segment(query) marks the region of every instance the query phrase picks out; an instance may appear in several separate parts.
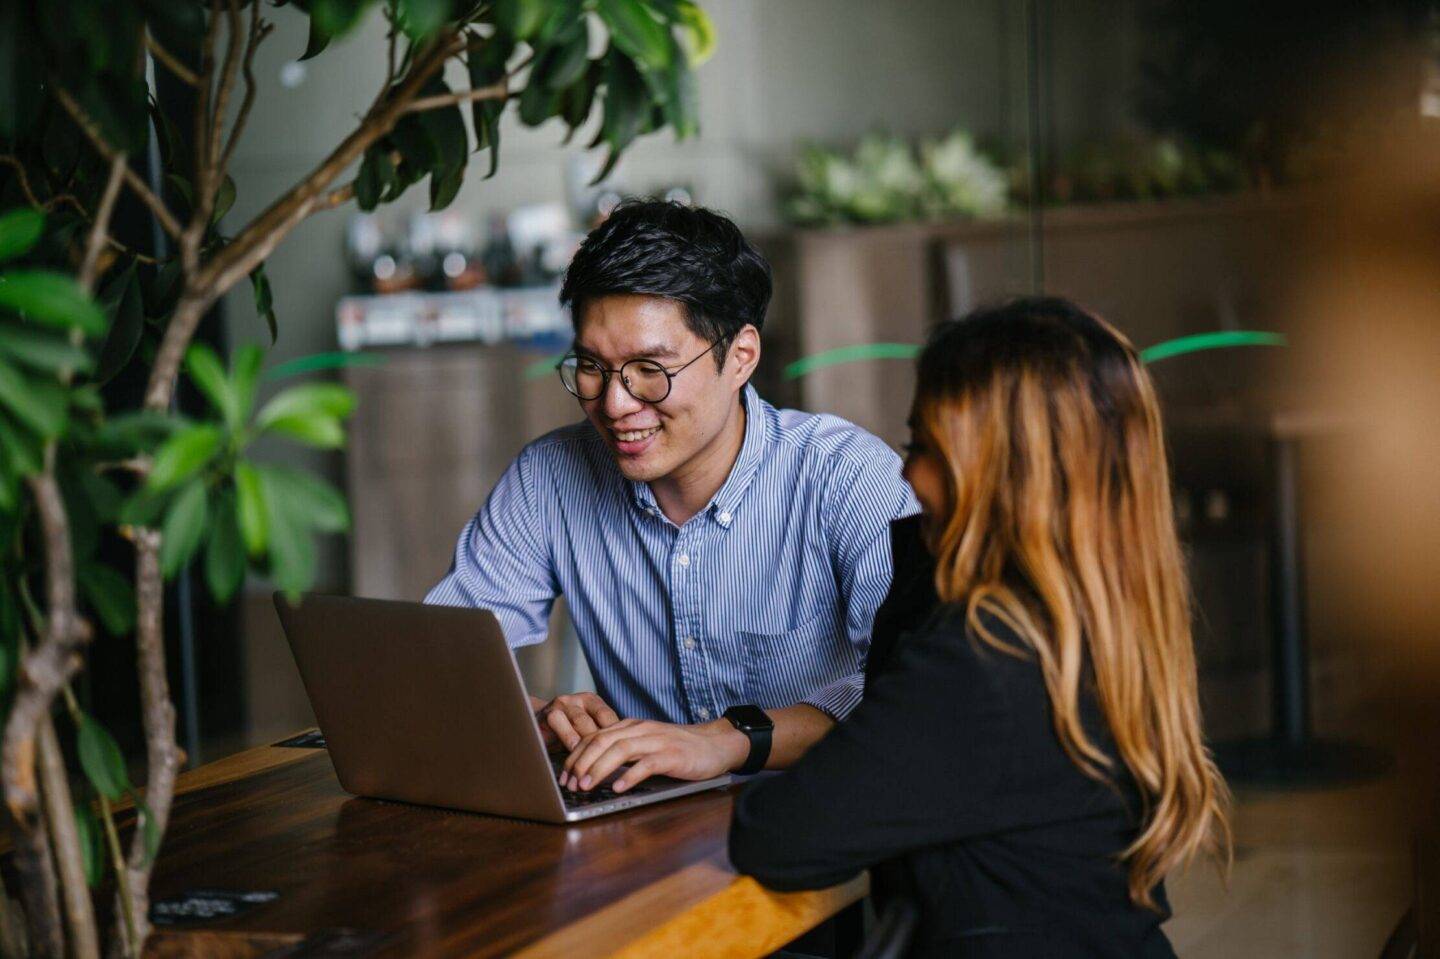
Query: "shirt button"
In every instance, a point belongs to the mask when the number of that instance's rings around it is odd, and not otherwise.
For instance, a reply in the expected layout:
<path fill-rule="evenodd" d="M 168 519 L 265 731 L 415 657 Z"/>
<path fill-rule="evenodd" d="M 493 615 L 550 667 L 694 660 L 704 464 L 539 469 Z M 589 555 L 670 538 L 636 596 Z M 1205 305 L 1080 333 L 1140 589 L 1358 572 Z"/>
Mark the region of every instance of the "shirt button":
<path fill-rule="evenodd" d="M 683 567 L 689 567 L 690 559 L 687 553 L 680 553 L 677 557 L 677 562 Z"/>
<path fill-rule="evenodd" d="M 698 716 L 703 720 L 708 720 L 710 717 L 710 711 L 704 707 L 700 707 L 697 712 Z"/>
<path fill-rule="evenodd" d="M 693 637 L 687 637 L 684 638 L 683 643 L 684 647 L 688 650 L 694 650 L 697 644 Z"/>
<path fill-rule="evenodd" d="M 731 521 L 731 514 L 727 511 L 723 511 L 718 514 L 718 519 L 722 525 L 728 525 Z"/>

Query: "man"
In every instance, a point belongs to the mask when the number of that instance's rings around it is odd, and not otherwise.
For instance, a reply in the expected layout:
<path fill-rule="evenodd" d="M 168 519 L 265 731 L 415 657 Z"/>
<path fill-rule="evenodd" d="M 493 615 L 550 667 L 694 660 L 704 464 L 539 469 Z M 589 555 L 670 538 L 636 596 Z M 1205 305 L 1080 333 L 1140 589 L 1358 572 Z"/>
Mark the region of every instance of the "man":
<path fill-rule="evenodd" d="M 452 568 L 425 601 L 493 609 L 512 647 L 541 642 L 555 596 L 564 593 L 598 691 L 534 701 L 542 727 L 570 750 L 561 783 L 571 789 L 593 789 L 624 764 L 633 764 L 611 787 L 620 793 L 655 773 L 689 779 L 788 766 L 858 704 L 872 618 L 891 581 L 888 523 L 916 509 L 895 454 L 876 438 L 839 418 L 775 410 L 747 385 L 761 356 L 760 334 L 771 293 L 770 267 L 726 217 L 668 202 L 625 203 L 586 238 L 568 270 L 560 298 L 571 309 L 576 337 L 560 368 L 562 383 L 576 396 L 587 419 L 526 445 L 459 538 Z"/>

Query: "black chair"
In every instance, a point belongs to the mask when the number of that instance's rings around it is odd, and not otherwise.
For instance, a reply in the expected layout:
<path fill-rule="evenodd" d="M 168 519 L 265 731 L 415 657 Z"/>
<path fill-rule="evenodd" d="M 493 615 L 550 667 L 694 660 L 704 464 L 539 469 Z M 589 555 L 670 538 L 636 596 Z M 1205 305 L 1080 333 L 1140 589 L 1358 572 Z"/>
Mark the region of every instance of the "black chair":
<path fill-rule="evenodd" d="M 918 921 L 918 910 L 913 901 L 900 897 L 891 900 L 878 915 L 875 923 L 865 938 L 856 954 L 854 959 L 903 959 L 909 950 Z"/>

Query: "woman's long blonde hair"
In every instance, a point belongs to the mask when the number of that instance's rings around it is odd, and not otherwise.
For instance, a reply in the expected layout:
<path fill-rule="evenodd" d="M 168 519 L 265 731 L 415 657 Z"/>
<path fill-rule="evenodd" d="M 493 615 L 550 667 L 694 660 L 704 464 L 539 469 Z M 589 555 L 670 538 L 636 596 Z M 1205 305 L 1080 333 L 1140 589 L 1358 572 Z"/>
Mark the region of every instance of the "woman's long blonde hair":
<path fill-rule="evenodd" d="M 1159 407 L 1152 384 L 1131 344 L 1111 326 L 1061 299 L 1025 299 L 975 313 L 938 329 L 921 356 L 913 420 L 917 442 L 941 464 L 948 495 L 947 515 L 932 517 L 928 535 L 937 562 L 936 587 L 942 602 L 965 603 L 972 632 L 996 647 L 1036 658 L 1042 670 L 1058 740 L 1076 765 L 1094 778 L 1113 782 L 1113 761 L 1081 726 L 1082 683 L 1092 687 L 1121 759 L 1144 799 L 1140 834 L 1124 852 L 1132 901 L 1154 909 L 1153 888 L 1171 869 L 1204 850 L 1229 863 L 1228 791 L 1202 739 L 1188 589 L 1175 528 Z M 1011 627 L 1029 647 L 1018 651 L 983 628 L 982 609 Z"/>

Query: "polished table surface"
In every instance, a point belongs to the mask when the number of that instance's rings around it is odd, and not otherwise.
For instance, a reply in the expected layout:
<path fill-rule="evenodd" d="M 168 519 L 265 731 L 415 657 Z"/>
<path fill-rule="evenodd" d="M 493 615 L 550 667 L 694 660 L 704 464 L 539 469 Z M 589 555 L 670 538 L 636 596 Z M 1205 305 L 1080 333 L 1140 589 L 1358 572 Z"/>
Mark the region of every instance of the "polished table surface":
<path fill-rule="evenodd" d="M 733 872 L 724 849 L 735 788 L 708 792 L 567 826 L 546 825 L 350 796 L 339 786 L 325 750 L 269 746 L 253 749 L 184 773 L 152 884 L 153 902 L 199 890 L 266 891 L 279 896 L 232 918 L 159 931 L 146 952 L 155 955 L 387 955 L 701 957 L 761 956 L 779 947 L 866 894 L 866 877 L 820 892 L 776 894 Z"/>

